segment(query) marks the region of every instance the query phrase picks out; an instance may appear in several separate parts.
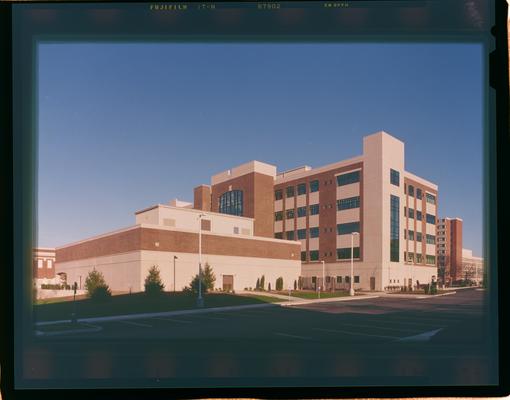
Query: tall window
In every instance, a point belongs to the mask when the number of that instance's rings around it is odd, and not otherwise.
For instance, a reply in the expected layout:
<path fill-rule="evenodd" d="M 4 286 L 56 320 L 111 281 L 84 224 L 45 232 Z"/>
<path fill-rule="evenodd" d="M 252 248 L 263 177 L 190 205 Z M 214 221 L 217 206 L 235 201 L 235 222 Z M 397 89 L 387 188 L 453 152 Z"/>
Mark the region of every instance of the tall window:
<path fill-rule="evenodd" d="M 361 197 L 358 196 L 354 197 L 337 200 L 337 209 L 338 211 L 343 210 L 355 208 L 359 208 L 360 206 L 360 198 Z"/>
<path fill-rule="evenodd" d="M 410 218 L 414 218 L 415 212 L 414 214 L 414 209 L 409 208 L 408 211 L 408 217 Z"/>
<path fill-rule="evenodd" d="M 414 186 L 410 185 L 408 185 L 408 195 L 410 196 L 414 196 Z"/>
<path fill-rule="evenodd" d="M 275 221 L 279 221 L 283 220 L 283 212 L 281 211 L 277 211 L 279 212 L 275 212 Z"/>
<path fill-rule="evenodd" d="M 219 212 L 221 213 L 233 215 L 242 216 L 243 214 L 243 191 L 239 190 L 232 190 L 221 195 L 219 199 Z"/>
<path fill-rule="evenodd" d="M 286 219 L 293 219 L 294 217 L 294 209 L 290 209 L 286 210 Z"/>
<path fill-rule="evenodd" d="M 418 210 L 416 212 L 416 218 L 418 221 L 422 221 L 422 212 Z"/>
<path fill-rule="evenodd" d="M 409 230 L 408 233 L 408 239 L 410 240 L 414 240 L 415 238 L 415 232 L 411 230 Z"/>
<path fill-rule="evenodd" d="M 418 188 L 416 190 L 416 198 L 420 200 L 422 199 L 422 189 Z"/>
<path fill-rule="evenodd" d="M 399 197 L 391 195 L 390 204 L 390 261 L 395 262 L 399 262 L 399 201 Z"/>
<path fill-rule="evenodd" d="M 306 194 L 306 184 L 304 183 L 302 183 L 297 185 L 297 193 L 298 195 L 302 195 Z"/>
<path fill-rule="evenodd" d="M 283 192 L 280 188 L 279 190 L 275 190 L 275 200 L 281 200 L 283 197 Z"/>
<path fill-rule="evenodd" d="M 317 180 L 315 180 L 310 182 L 310 192 L 317 192 L 319 189 L 319 181 Z"/>
<path fill-rule="evenodd" d="M 426 243 L 429 244 L 435 244 L 435 237 L 434 235 L 426 234 Z"/>
<path fill-rule="evenodd" d="M 426 264 L 435 264 L 436 260 L 436 257 L 433 255 L 426 255 Z"/>
<path fill-rule="evenodd" d="M 297 210 L 297 216 L 300 217 L 305 217 L 307 214 L 307 210 L 306 206 L 302 206 L 304 207 L 298 207 Z"/>
<path fill-rule="evenodd" d="M 299 229 L 298 231 L 297 229 L 297 234 L 298 240 L 301 240 L 306 239 L 306 229 Z"/>
<path fill-rule="evenodd" d="M 360 170 L 340 175 L 337 176 L 337 186 L 341 186 L 354 183 L 359 182 L 360 178 Z"/>
<path fill-rule="evenodd" d="M 416 241 L 418 242 L 422 242 L 422 232 L 416 232 Z"/>
<path fill-rule="evenodd" d="M 315 215 L 319 214 L 319 204 L 312 204 L 314 205 L 310 205 L 310 215 Z"/>
<path fill-rule="evenodd" d="M 399 186 L 400 179 L 399 178 L 399 172 L 395 170 L 391 169 L 390 170 L 390 183 L 396 186 Z"/>
<path fill-rule="evenodd" d="M 318 261 L 319 259 L 319 251 L 317 250 L 311 250 L 309 253 L 310 257 L 310 261 Z"/>
<path fill-rule="evenodd" d="M 288 186 L 286 189 L 286 196 L 287 198 L 294 197 L 294 186 Z"/>
<path fill-rule="evenodd" d="M 350 234 L 354 232 L 360 232 L 360 223 L 358 222 L 349 222 L 351 223 L 338 224 L 337 227 L 337 234 L 339 235 Z"/>
<path fill-rule="evenodd" d="M 311 228 L 310 229 L 310 238 L 315 238 L 319 237 L 319 228 L 317 227 L 313 227 Z"/>
<path fill-rule="evenodd" d="M 306 254 L 307 256 L 306 252 L 307 251 L 301 251 L 301 261 L 306 261 L 306 257 L 307 259 Z"/>
<path fill-rule="evenodd" d="M 294 240 L 295 238 L 295 236 L 294 231 L 288 231 L 287 230 L 286 235 L 287 240 Z"/>

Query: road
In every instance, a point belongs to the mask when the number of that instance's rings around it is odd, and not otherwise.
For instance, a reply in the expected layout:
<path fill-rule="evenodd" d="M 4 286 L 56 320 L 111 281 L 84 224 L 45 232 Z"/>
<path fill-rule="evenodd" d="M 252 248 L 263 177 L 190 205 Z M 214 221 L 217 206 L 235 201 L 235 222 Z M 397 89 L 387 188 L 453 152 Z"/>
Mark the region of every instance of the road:
<path fill-rule="evenodd" d="M 82 378 L 96 378 L 94 386 L 108 385 L 159 386 L 244 386 L 405 385 L 455 385 L 488 384 L 495 381 L 495 358 L 491 345 L 492 336 L 487 332 L 488 320 L 484 307 L 484 291 L 464 290 L 454 295 L 422 299 L 383 298 L 315 304 L 296 307 L 281 307 L 191 315 L 169 318 L 156 318 L 105 322 L 93 325 L 101 327 L 99 332 L 38 339 L 25 353 L 27 378 L 65 378 L 58 385 L 77 385 Z"/>

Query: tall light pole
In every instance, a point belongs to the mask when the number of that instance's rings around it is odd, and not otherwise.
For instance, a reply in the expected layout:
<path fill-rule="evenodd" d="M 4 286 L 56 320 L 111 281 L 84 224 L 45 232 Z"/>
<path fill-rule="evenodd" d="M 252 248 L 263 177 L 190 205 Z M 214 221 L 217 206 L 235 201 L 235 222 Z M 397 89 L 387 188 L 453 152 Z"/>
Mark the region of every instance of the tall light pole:
<path fill-rule="evenodd" d="M 322 273 L 323 277 L 322 286 L 324 290 L 325 291 L 326 291 L 325 282 L 325 262 L 324 260 L 320 261 L 322 262 Z"/>
<path fill-rule="evenodd" d="M 351 235 L 351 260 L 350 279 L 350 290 L 349 292 L 350 296 L 354 296 L 354 289 L 353 282 L 354 284 L 353 273 L 353 250 L 354 240 L 353 240 L 355 235 L 359 235 L 359 233 L 357 232 L 352 232 Z"/>
<path fill-rule="evenodd" d="M 203 307 L 204 303 L 202 295 L 202 267 L 201 269 L 202 261 L 202 251 L 201 247 L 202 243 L 202 233 L 201 235 L 202 228 L 201 230 L 202 222 L 202 217 L 206 216 L 206 215 L 202 213 L 198 215 L 199 225 L 199 285 L 197 303 L 197 307 Z"/>
<path fill-rule="evenodd" d="M 176 261 L 178 258 L 178 257 L 174 255 L 173 260 L 173 288 L 174 294 L 176 291 Z"/>

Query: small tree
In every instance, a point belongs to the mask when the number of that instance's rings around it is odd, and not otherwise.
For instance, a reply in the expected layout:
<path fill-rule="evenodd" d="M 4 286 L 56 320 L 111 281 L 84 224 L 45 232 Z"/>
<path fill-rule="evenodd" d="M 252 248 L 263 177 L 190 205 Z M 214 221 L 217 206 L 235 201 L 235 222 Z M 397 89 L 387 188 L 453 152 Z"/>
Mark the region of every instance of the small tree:
<path fill-rule="evenodd" d="M 260 288 L 261 290 L 265 290 L 265 277 L 263 274 L 260 280 Z"/>
<path fill-rule="evenodd" d="M 215 276 L 212 269 L 208 263 L 206 263 L 204 268 L 202 271 L 202 286 L 201 284 L 202 293 L 205 293 L 214 289 L 214 284 L 216 280 Z M 194 293 L 198 293 L 199 287 L 199 276 L 197 273 L 193 278 L 190 284 L 190 290 Z"/>
<path fill-rule="evenodd" d="M 271 284 L 269 281 L 268 286 L 268 291 L 271 291 Z"/>
<path fill-rule="evenodd" d="M 276 290 L 279 291 L 283 290 L 283 279 L 284 278 L 281 277 L 277 278 L 276 283 Z"/>
<path fill-rule="evenodd" d="M 297 282 L 298 281 L 294 280 L 294 290 L 297 290 Z"/>
<path fill-rule="evenodd" d="M 160 275 L 160 271 L 156 265 L 154 265 L 149 269 L 144 285 L 145 289 L 145 293 L 150 296 L 158 296 L 162 293 L 165 286 L 162 282 Z"/>
<path fill-rule="evenodd" d="M 260 289 L 260 278 L 257 278 L 255 289 L 258 290 Z"/>
<path fill-rule="evenodd" d="M 102 273 L 94 268 L 88 275 L 85 281 L 85 288 L 87 292 L 87 296 L 92 300 L 98 301 L 102 301 L 111 298 L 111 292 L 109 287 L 106 282 Z"/>

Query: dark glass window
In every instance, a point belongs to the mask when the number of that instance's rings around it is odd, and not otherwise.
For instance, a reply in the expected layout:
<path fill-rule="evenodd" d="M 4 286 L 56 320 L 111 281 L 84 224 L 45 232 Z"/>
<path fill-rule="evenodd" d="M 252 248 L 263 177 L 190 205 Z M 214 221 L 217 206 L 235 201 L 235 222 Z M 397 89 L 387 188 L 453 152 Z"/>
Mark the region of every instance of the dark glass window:
<path fill-rule="evenodd" d="M 294 197 L 294 186 L 288 186 L 286 189 L 286 194 L 287 198 Z"/>
<path fill-rule="evenodd" d="M 281 211 L 277 211 L 279 212 L 275 212 L 275 221 L 279 221 L 283 220 L 283 212 Z"/>
<path fill-rule="evenodd" d="M 414 209 L 409 208 L 408 211 L 408 217 L 410 218 L 414 218 L 415 212 L 414 214 Z"/>
<path fill-rule="evenodd" d="M 283 232 L 278 232 L 274 234 L 274 237 L 277 239 L 283 239 Z"/>
<path fill-rule="evenodd" d="M 312 204 L 314 205 L 310 205 L 310 215 L 315 215 L 319 214 L 319 204 Z"/>
<path fill-rule="evenodd" d="M 354 197 L 337 200 L 337 210 L 343 210 L 355 208 L 359 208 L 360 206 L 360 198 L 361 197 L 358 196 Z"/>
<path fill-rule="evenodd" d="M 409 230 L 408 233 L 408 239 L 410 240 L 414 240 L 415 238 L 414 232 L 415 234 L 415 232 L 411 230 Z"/>
<path fill-rule="evenodd" d="M 313 227 L 311 228 L 310 229 L 310 238 L 314 238 L 319 237 L 319 228 L 317 227 Z"/>
<path fill-rule="evenodd" d="M 359 283 L 360 281 L 360 280 L 359 276 L 354 276 L 354 283 Z"/>
<path fill-rule="evenodd" d="M 300 195 L 306 194 L 306 184 L 304 183 L 297 185 L 297 194 Z"/>
<path fill-rule="evenodd" d="M 422 221 L 422 212 L 418 210 L 416 212 L 416 218 L 418 221 Z"/>
<path fill-rule="evenodd" d="M 317 180 L 315 180 L 310 182 L 310 192 L 317 192 L 319 189 L 319 181 Z"/>
<path fill-rule="evenodd" d="M 359 182 L 360 178 L 360 170 L 340 175 L 337 176 L 337 186 L 341 186 L 354 183 Z"/>
<path fill-rule="evenodd" d="M 283 192 L 280 188 L 279 190 L 275 190 L 275 200 L 281 200 L 283 197 Z"/>
<path fill-rule="evenodd" d="M 429 193 L 426 193 L 426 202 L 431 204 L 435 204 L 436 203 L 436 199 L 435 196 Z"/>
<path fill-rule="evenodd" d="M 313 250 L 309 252 L 310 254 L 310 261 L 318 261 L 319 259 L 319 251 L 317 250 Z"/>
<path fill-rule="evenodd" d="M 435 216 L 427 213 L 426 216 L 426 222 L 432 224 L 434 224 L 435 226 L 436 220 Z"/>
<path fill-rule="evenodd" d="M 300 229 L 298 230 L 297 231 L 297 236 L 298 240 L 301 240 L 306 239 L 306 229 Z"/>
<path fill-rule="evenodd" d="M 400 178 L 399 172 L 395 170 L 391 169 L 390 170 L 390 183 L 396 186 L 399 186 Z"/>
<path fill-rule="evenodd" d="M 286 219 L 293 219 L 294 217 L 294 209 L 290 209 L 286 210 Z"/>
<path fill-rule="evenodd" d="M 414 196 L 414 186 L 410 185 L 408 185 L 408 195 L 410 196 Z"/>
<path fill-rule="evenodd" d="M 337 284 L 338 283 L 342 283 L 342 276 L 337 276 L 336 279 Z"/>
<path fill-rule="evenodd" d="M 306 251 L 301 251 L 301 261 L 306 261 Z"/>
<path fill-rule="evenodd" d="M 436 257 L 433 255 L 426 255 L 426 264 L 435 264 L 436 262 Z"/>
<path fill-rule="evenodd" d="M 400 211 L 399 204 L 399 197 L 391 195 L 390 202 L 390 261 L 395 262 L 399 262 L 399 217 Z"/>
<path fill-rule="evenodd" d="M 294 240 L 295 236 L 295 235 L 294 231 L 290 231 L 286 232 L 286 239 L 289 240 Z"/>
<path fill-rule="evenodd" d="M 345 283 L 350 283 L 350 277 L 349 276 L 345 276 Z"/>
<path fill-rule="evenodd" d="M 418 242 L 422 242 L 422 232 L 416 232 L 416 241 Z"/>
<path fill-rule="evenodd" d="M 416 190 L 416 198 L 420 200 L 422 199 L 422 189 L 418 188 Z"/>
<path fill-rule="evenodd" d="M 337 259 L 350 259 L 351 257 L 351 248 L 349 247 L 347 248 L 341 248 L 337 249 Z M 360 248 L 358 247 L 354 247 L 353 250 L 353 258 L 359 258 L 360 256 Z"/>
<path fill-rule="evenodd" d="M 435 237 L 434 235 L 426 234 L 426 243 L 429 244 L 435 244 Z"/>
<path fill-rule="evenodd" d="M 307 210 L 306 206 L 302 206 L 304 207 L 298 207 L 297 210 L 297 216 L 300 217 L 305 217 L 307 214 Z"/>
<path fill-rule="evenodd" d="M 354 232 L 360 232 L 360 223 L 358 222 L 349 222 L 351 223 L 338 224 L 337 227 L 337 234 L 340 235 L 346 234 L 350 234 Z"/>
<path fill-rule="evenodd" d="M 232 190 L 221 195 L 219 199 L 219 212 L 221 213 L 233 215 L 242 216 L 243 214 L 243 191 L 239 190 Z"/>

